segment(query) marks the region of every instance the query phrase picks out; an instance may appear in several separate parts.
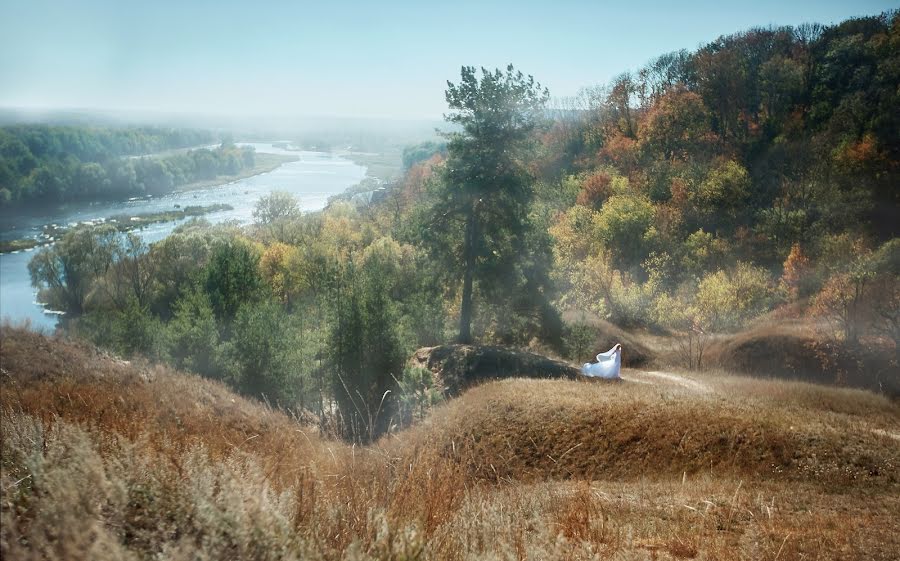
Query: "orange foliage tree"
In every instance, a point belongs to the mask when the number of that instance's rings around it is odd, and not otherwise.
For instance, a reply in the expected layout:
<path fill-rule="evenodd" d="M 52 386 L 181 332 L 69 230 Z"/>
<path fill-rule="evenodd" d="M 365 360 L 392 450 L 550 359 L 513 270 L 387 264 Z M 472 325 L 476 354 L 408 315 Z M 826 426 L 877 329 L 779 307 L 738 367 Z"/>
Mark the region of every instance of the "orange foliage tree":
<path fill-rule="evenodd" d="M 794 243 L 788 256 L 783 265 L 783 274 L 781 280 L 781 285 L 786 291 L 791 299 L 796 299 L 807 294 L 805 288 L 808 288 L 810 277 L 812 273 L 810 261 L 805 253 L 799 243 Z"/>
<path fill-rule="evenodd" d="M 607 173 L 600 171 L 589 176 L 583 181 L 582 188 L 577 197 L 577 204 L 588 207 L 598 208 L 602 205 L 604 201 L 612 195 L 611 186 L 612 177 Z"/>

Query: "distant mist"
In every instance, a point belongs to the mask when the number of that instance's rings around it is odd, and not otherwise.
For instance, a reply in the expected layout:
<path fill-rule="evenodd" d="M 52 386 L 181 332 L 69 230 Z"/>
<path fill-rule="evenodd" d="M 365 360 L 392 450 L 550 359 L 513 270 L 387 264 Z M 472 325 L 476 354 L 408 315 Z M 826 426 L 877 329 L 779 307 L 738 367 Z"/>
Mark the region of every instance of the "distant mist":
<path fill-rule="evenodd" d="M 326 116 L 297 116 L 201 114 L 153 111 L 125 111 L 82 109 L 0 108 L 0 126 L 21 123 L 38 123 L 59 125 L 110 126 L 138 126 L 147 125 L 207 129 L 221 133 L 227 133 L 237 140 L 271 140 L 275 139 L 314 140 L 336 147 L 343 143 L 352 143 L 357 145 L 376 144 L 402 144 L 419 142 L 436 136 L 436 129 L 446 130 L 450 125 L 440 120 L 336 117 Z"/>

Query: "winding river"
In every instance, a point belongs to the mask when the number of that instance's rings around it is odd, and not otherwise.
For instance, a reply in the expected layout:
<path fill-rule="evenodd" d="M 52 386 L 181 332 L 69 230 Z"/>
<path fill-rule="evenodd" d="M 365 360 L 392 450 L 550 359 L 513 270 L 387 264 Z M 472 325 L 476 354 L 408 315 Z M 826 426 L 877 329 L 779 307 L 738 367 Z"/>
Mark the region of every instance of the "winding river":
<path fill-rule="evenodd" d="M 309 211 L 324 208 L 329 197 L 340 193 L 362 180 L 366 173 L 366 168 L 342 157 L 322 152 L 288 151 L 268 143 L 241 143 L 255 147 L 257 152 L 298 156 L 300 160 L 286 163 L 270 172 L 209 188 L 174 193 L 158 198 L 88 205 L 37 215 L 22 215 L 0 225 L 0 239 L 8 240 L 39 236 L 45 224 L 68 225 L 121 214 L 141 214 L 171 210 L 178 206 L 204 205 L 223 203 L 233 206 L 233 210 L 216 212 L 204 216 L 209 222 L 216 223 L 230 220 L 246 223 L 252 222 L 252 212 L 258 199 L 274 190 L 288 191 L 297 197 L 303 210 Z M 14 324 L 30 323 L 32 330 L 53 331 L 59 317 L 38 304 L 36 291 L 31 285 L 27 267 L 29 261 L 37 249 L 0 255 L 0 317 Z M 183 220 L 153 224 L 137 231 L 149 244 L 168 236 Z"/>

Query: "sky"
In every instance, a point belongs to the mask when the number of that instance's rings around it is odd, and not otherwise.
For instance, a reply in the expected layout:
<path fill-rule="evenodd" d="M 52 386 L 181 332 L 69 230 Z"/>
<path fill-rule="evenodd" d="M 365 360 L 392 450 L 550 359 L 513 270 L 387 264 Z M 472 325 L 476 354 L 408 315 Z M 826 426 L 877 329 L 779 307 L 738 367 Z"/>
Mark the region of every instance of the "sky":
<path fill-rule="evenodd" d="M 683 48 L 692 49 L 719 36 L 759 26 L 797 25 L 804 22 L 835 23 L 853 16 L 876 14 L 897 7 L 896 2 L 872 0 L 765 0 L 680 2 L 643 0 L 620 1 L 413 1 L 145 0 L 0 0 L 0 107 L 104 109 L 232 115 L 336 116 L 409 119 L 440 118 L 445 109 L 446 80 L 457 81 L 461 65 L 504 67 L 510 62 L 548 87 L 554 97 L 574 96 L 582 87 L 602 84 L 624 70 L 634 70 L 660 54 Z"/>

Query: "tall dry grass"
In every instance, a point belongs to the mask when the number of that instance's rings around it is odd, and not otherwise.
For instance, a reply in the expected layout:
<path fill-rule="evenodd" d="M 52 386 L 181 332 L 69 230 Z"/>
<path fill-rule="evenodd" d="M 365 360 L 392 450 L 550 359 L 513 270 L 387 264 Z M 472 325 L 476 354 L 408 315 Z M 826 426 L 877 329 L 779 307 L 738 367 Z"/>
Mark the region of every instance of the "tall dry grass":
<path fill-rule="evenodd" d="M 764 382 L 714 376 L 703 380 L 718 391 L 700 395 L 677 388 L 636 384 L 598 385 L 559 381 L 513 380 L 481 386 L 439 408 L 426 423 L 362 449 L 324 438 L 286 415 L 230 393 L 220 384 L 149 365 L 124 363 L 84 345 L 7 329 L 0 332 L 0 435 L 0 554 L 5 559 L 895 559 L 900 548 L 897 441 L 867 429 L 898 430 L 897 406 L 863 392 L 818 394 L 803 384 L 780 386 L 769 395 Z"/>

